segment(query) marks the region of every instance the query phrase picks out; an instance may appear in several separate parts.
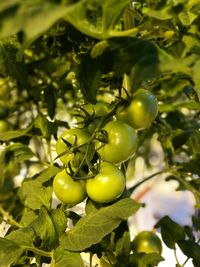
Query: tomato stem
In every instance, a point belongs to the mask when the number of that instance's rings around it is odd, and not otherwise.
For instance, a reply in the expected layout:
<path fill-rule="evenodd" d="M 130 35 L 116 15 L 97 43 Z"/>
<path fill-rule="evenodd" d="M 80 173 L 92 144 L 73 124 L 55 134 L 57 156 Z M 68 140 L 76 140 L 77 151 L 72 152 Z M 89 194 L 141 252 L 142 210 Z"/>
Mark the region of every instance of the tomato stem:
<path fill-rule="evenodd" d="M 161 170 L 163 171 L 159 171 L 145 178 L 141 181 L 140 181 L 130 188 L 128 189 L 130 190 L 128 190 L 130 194 L 134 191 L 141 185 L 151 179 L 158 175 L 166 172 L 170 170 Z"/>
<path fill-rule="evenodd" d="M 19 228 L 23 227 L 23 225 L 22 225 L 13 219 L 13 217 L 6 211 L 0 206 L 0 213 L 5 217 L 5 221 L 9 223 L 7 224 L 10 224 Z"/>
<path fill-rule="evenodd" d="M 27 249 L 27 250 L 32 251 L 32 252 L 41 256 L 48 257 L 52 257 L 52 252 L 48 252 L 35 247 L 30 247 L 28 248 Z"/>

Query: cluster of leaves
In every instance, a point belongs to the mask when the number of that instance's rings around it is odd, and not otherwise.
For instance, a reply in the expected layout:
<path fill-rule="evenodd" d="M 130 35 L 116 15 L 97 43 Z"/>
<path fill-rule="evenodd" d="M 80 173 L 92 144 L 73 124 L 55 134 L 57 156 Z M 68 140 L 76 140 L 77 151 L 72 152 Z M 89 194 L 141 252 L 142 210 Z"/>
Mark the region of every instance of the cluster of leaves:
<path fill-rule="evenodd" d="M 12 130 L 0 133 L 0 140 L 2 144 L 2 151 L 0 157 L 0 205 L 1 221 L 6 220 L 11 226 L 4 237 L 0 238 L 0 266 L 35 266 L 34 260 L 39 266 L 43 263 L 49 263 L 53 266 L 84 266 L 79 252 L 95 253 L 100 257 L 104 251 L 114 251 L 118 260 L 117 266 L 156 266 L 161 259 L 158 255 L 143 255 L 131 253 L 131 243 L 126 220 L 138 210 L 141 205 L 129 198 L 122 199 L 111 205 L 96 206 L 89 200 L 86 205 L 86 214 L 82 217 L 64 205 L 59 205 L 56 209 L 52 209 L 52 178 L 61 170 L 52 157 L 53 142 L 57 137 L 57 133 L 60 127 L 68 128 L 72 118 L 71 106 L 84 102 L 96 103 L 98 94 L 108 93 L 116 95 L 116 89 L 121 89 L 124 73 L 128 74 L 130 78 L 129 94 L 133 93 L 140 86 L 154 92 L 159 101 L 159 116 L 153 126 L 139 134 L 141 148 L 137 154 L 143 157 L 148 165 L 148 149 L 151 138 L 156 135 L 162 146 L 166 170 L 172 174 L 167 178 L 178 180 L 180 190 L 190 190 L 195 196 L 197 209 L 199 208 L 200 144 L 199 128 L 200 124 L 200 41 L 200 5 L 198 0 L 161 0 L 157 1 L 147 0 L 130 1 L 70 0 L 51 1 L 39 0 L 13 0 L 0 2 L 0 77 L 3 82 L 0 86 L 0 119 L 8 122 Z M 194 266 L 200 266 L 199 245 L 190 227 L 182 227 L 165 216 L 157 225 L 160 229 L 164 241 L 169 248 L 174 249 L 176 243 L 188 258 L 192 258 Z M 19 173 L 25 177 L 21 186 L 16 186 L 15 179 Z M 199 218 L 193 217 L 193 225 L 196 231 L 200 230 Z M 72 220 L 73 228 L 66 233 L 67 222 Z"/>

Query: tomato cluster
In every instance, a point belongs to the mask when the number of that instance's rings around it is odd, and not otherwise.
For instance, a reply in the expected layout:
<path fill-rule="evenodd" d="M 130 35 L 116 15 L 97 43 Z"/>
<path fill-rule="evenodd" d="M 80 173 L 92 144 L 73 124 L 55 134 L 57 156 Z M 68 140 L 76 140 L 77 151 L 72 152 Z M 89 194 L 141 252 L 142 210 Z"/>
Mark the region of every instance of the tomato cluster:
<path fill-rule="evenodd" d="M 108 203 L 113 201 L 120 197 L 125 188 L 125 176 L 120 167 L 122 163 L 133 157 L 136 151 L 138 143 L 138 135 L 137 131 L 149 127 L 154 121 L 158 111 L 157 101 L 154 95 L 150 92 L 140 88 L 132 97 L 126 101 L 118 101 L 111 107 L 106 103 L 97 102 L 95 105 L 89 104 L 85 104 L 81 106 L 77 115 L 77 127 L 72 128 L 67 130 L 59 136 L 56 145 L 56 151 L 60 160 L 64 165 L 64 169 L 55 176 L 53 183 L 54 192 L 60 201 L 67 204 L 76 204 L 83 201 L 87 196 L 94 201 L 100 203 Z"/>

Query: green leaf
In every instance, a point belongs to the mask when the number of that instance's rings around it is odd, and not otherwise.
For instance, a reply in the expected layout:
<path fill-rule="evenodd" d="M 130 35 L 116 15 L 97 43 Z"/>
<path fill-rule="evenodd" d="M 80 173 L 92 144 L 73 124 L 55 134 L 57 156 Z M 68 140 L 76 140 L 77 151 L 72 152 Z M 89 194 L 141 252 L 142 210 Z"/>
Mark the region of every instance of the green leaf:
<path fill-rule="evenodd" d="M 22 197 L 24 200 L 25 205 L 34 210 L 39 209 L 43 206 L 47 207 L 45 208 L 50 208 L 51 203 L 52 191 L 52 187 L 48 187 L 46 188 L 42 186 L 42 184 L 35 180 L 28 180 L 28 179 L 24 181 L 21 188 L 22 196 Z"/>
<path fill-rule="evenodd" d="M 195 89 L 198 96 L 200 102 L 200 60 L 196 62 L 193 68 L 193 78 L 195 85 L 194 89 Z"/>
<path fill-rule="evenodd" d="M 11 38 L 10 42 L 6 42 L 2 44 L 0 44 L 0 63 L 1 61 L 0 67 L 5 76 L 9 75 L 11 77 L 15 79 L 19 82 L 19 84 L 25 87 L 27 86 L 27 70 L 23 62 L 16 62 L 16 57 L 17 49 L 19 45 L 16 40 L 12 40 Z M 15 45 L 13 44 L 14 42 L 15 44 Z"/>
<path fill-rule="evenodd" d="M 117 75 L 121 76 L 125 73 L 130 74 L 131 82 L 131 87 L 133 91 L 137 88 L 140 83 L 144 80 L 156 77 L 160 72 L 158 68 L 159 64 L 159 57 L 158 48 L 151 42 L 147 40 L 141 40 L 136 38 L 130 37 L 123 37 L 119 38 L 112 38 L 108 40 L 110 52 L 109 55 L 113 61 L 113 68 Z"/>
<path fill-rule="evenodd" d="M 7 1 L 2 1 L 0 4 L 0 12 L 4 12 L 3 11 L 12 7 L 12 8 L 18 4 L 18 2 L 19 4 L 21 0 L 11 0 Z"/>
<path fill-rule="evenodd" d="M 21 2 L 18 9 L 10 9 L 5 13 L 4 11 L 1 22 L 0 39 L 9 36 L 10 34 L 14 34 L 21 30 L 25 33 L 26 40 L 32 40 L 39 37 L 42 33 L 49 29 L 52 25 L 65 16 L 69 10 L 69 6 L 65 5 L 57 4 L 51 2 L 47 2 L 35 0 L 34 2 L 30 1 Z M 43 22 L 41 25 L 41 20 Z M 45 16 L 45 20 L 43 19 Z"/>
<path fill-rule="evenodd" d="M 14 242 L 21 247 L 27 248 L 29 247 L 33 247 L 34 237 L 35 235 L 33 229 L 29 227 L 23 227 L 25 228 L 21 228 L 12 232 L 8 235 L 6 236 L 6 240 L 7 239 Z"/>
<path fill-rule="evenodd" d="M 100 87 L 101 75 L 100 64 L 101 66 L 101 58 L 91 58 L 90 55 L 85 55 L 79 67 L 78 72 L 78 80 L 80 84 L 81 91 L 87 101 L 95 104 L 96 100 L 96 96 L 97 92 Z"/>
<path fill-rule="evenodd" d="M 182 251 L 187 257 L 191 258 L 200 262 L 200 245 L 197 243 L 193 242 L 190 240 L 184 240 L 179 242 L 178 241 L 178 245 Z"/>
<path fill-rule="evenodd" d="M 184 35 L 182 39 L 183 43 L 184 41 L 185 47 L 184 51 L 183 56 L 185 56 L 190 53 L 195 53 L 199 54 L 200 53 L 200 49 L 199 38 L 197 34 L 192 34 L 194 35 Z"/>
<path fill-rule="evenodd" d="M 88 247 L 101 241 L 103 237 L 112 232 L 122 221 L 126 219 L 137 211 L 141 206 L 140 204 L 129 198 L 124 199 L 120 200 L 113 204 L 107 207 L 104 207 L 98 210 L 92 212 L 81 218 L 77 223 L 72 230 L 71 230 L 66 234 L 61 237 L 60 242 L 63 247 L 68 250 L 74 251 L 78 251 L 83 250 Z"/>
<path fill-rule="evenodd" d="M 24 161 L 29 159 L 34 156 L 34 155 L 30 148 L 27 146 L 23 144 L 19 143 L 13 143 L 15 144 L 8 145 L 2 152 L 0 156 L 0 163 L 2 162 L 7 163 L 7 161 L 9 158 L 13 158 L 15 161 L 20 162 L 24 162 Z"/>
<path fill-rule="evenodd" d="M 36 220 L 31 223 L 31 227 L 35 230 L 36 236 L 40 237 L 40 238 L 43 242 L 43 246 L 53 247 L 57 244 L 59 237 L 65 232 L 67 220 L 64 214 L 61 210 L 50 210 L 49 212 L 43 207 L 42 207 Z"/>
<path fill-rule="evenodd" d="M 55 166 L 51 166 L 45 169 L 37 176 L 36 180 L 40 183 L 42 184 L 46 182 L 56 175 L 59 171 L 60 173 L 60 168 L 59 168 Z"/>
<path fill-rule="evenodd" d="M 0 238 L 0 258 L 1 266 L 3 267 L 7 267 L 14 263 L 14 262 L 18 260 L 23 252 L 23 248 L 22 248 L 13 242 L 8 240 L 5 238 Z"/>
<path fill-rule="evenodd" d="M 88 214 L 101 208 L 101 204 L 95 202 L 88 198 L 86 203 L 85 210 L 86 214 Z"/>
<path fill-rule="evenodd" d="M 27 226 L 31 224 L 37 217 L 36 213 L 34 212 L 36 211 L 30 210 L 30 209 L 26 207 L 23 211 L 22 218 L 21 216 L 20 224 L 26 227 Z"/>
<path fill-rule="evenodd" d="M 34 124 L 35 128 L 39 129 L 44 138 L 47 138 L 45 139 L 50 140 L 52 134 L 53 135 L 55 133 L 56 127 L 55 129 L 55 124 L 47 119 L 46 117 L 42 115 L 37 115 L 39 116 L 35 119 Z"/>
<path fill-rule="evenodd" d="M 168 103 L 170 104 L 166 103 L 168 102 L 159 103 L 159 111 L 162 112 L 160 113 L 173 111 L 178 110 L 182 110 L 180 109 L 185 108 L 193 110 L 199 110 L 200 108 L 200 103 L 197 102 L 192 100 L 187 100 L 189 101 L 181 102 Z"/>
<path fill-rule="evenodd" d="M 54 251 L 54 256 L 52 264 L 51 263 L 50 267 L 76 267 L 74 266 L 80 267 L 84 267 L 84 264 L 82 259 L 79 253 L 67 251 L 63 249 L 65 248 L 59 247 Z"/>
<path fill-rule="evenodd" d="M 193 216 L 192 219 L 193 225 L 196 230 L 200 230 L 200 218 L 198 217 Z"/>
<path fill-rule="evenodd" d="M 192 71 L 190 67 L 196 60 L 196 56 L 194 55 L 190 55 L 184 58 L 175 58 L 173 57 L 165 51 L 159 48 L 156 49 L 158 49 L 159 65 L 159 70 L 163 73 L 169 72 L 172 73 L 172 72 L 177 73 L 181 72 L 185 74 L 190 76 L 192 75 Z"/>
<path fill-rule="evenodd" d="M 55 229 L 56 234 L 59 238 L 65 231 L 67 226 L 67 220 L 65 216 L 64 212 L 59 209 L 54 209 L 56 210 L 50 210 L 49 215 L 51 219 Z"/>
<path fill-rule="evenodd" d="M 148 7 L 144 7 L 142 10 L 143 14 L 144 14 L 150 17 L 160 20 L 168 20 L 172 18 L 171 9 L 170 11 L 170 7 L 171 6 L 167 5 L 163 9 L 159 10 L 152 9 Z"/>
<path fill-rule="evenodd" d="M 27 228 L 22 228 L 14 231 L 12 232 L 4 238 L 0 238 L 0 262 L 2 267 L 7 267 L 16 262 L 20 257 L 24 250 L 28 248 L 33 247 L 34 236 L 34 232 L 31 228 L 25 227 Z"/>
<path fill-rule="evenodd" d="M 118 240 L 117 240 L 115 252 L 117 256 L 120 255 L 127 255 L 127 257 L 130 253 L 130 244 L 131 246 L 130 239 L 130 233 L 126 231 L 123 234 L 122 238 L 121 238 Z"/>
<path fill-rule="evenodd" d="M 14 130 L 0 133 L 0 141 L 7 141 L 11 140 L 27 135 L 31 128 L 29 127 L 25 129 Z"/>
<path fill-rule="evenodd" d="M 167 246 L 168 247 L 172 249 L 175 249 L 175 244 L 179 241 L 184 239 L 185 235 L 184 229 L 178 224 L 172 220 L 167 216 L 165 216 L 154 226 L 157 228 L 161 227 L 161 232 L 162 238 L 164 242 Z"/>
<path fill-rule="evenodd" d="M 72 24 L 76 28 L 81 32 L 91 37 L 98 39 L 106 39 L 114 36 L 129 35 L 133 34 L 134 30 L 130 32 L 122 31 L 115 30 L 115 26 L 118 25 L 121 16 L 124 10 L 131 2 L 128 0 L 124 0 L 117 1 L 113 0 L 107 1 L 106 0 L 102 1 L 90 0 L 91 1 L 81 0 L 72 6 L 70 11 L 66 15 L 66 20 Z"/>
<path fill-rule="evenodd" d="M 9 145 L 1 152 L 0 157 L 0 169 L 2 170 L 1 177 L 1 183 L 3 183 L 5 178 L 12 178 L 18 174 L 20 170 L 20 164 L 34 156 L 33 152 L 31 151 L 29 147 L 23 144 L 19 143 L 14 143 Z"/>
<path fill-rule="evenodd" d="M 69 7 L 67 6 L 55 4 L 51 2 L 43 2 L 42 5 L 36 1 L 35 2 L 31 2 L 31 4 L 24 5 L 24 11 L 22 6 L 21 12 L 23 12 L 25 17 L 21 16 L 22 20 L 24 20 L 23 29 L 25 33 L 26 37 L 26 39 L 31 39 L 36 38 L 51 27 L 51 26 L 66 15 L 69 9 Z M 41 25 L 41 21 L 42 19 L 43 23 Z M 45 20 L 43 19 L 45 16 Z"/>
<path fill-rule="evenodd" d="M 126 7 L 130 4 L 130 0 L 117 0 L 119 1 L 114 0 L 106 1 L 108 0 L 103 0 L 102 3 L 103 18 L 102 19 L 103 27 L 103 31 L 106 32 L 112 30 L 113 30 L 114 27 L 119 20 L 120 16 L 121 16 L 124 9 Z"/>

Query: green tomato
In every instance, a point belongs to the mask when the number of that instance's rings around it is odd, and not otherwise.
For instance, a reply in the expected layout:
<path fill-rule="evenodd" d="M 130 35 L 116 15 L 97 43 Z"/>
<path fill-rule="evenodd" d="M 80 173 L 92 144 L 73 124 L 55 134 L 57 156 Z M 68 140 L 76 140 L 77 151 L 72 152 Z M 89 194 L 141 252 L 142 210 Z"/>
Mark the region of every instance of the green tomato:
<path fill-rule="evenodd" d="M 97 151 L 103 160 L 114 163 L 119 163 L 124 161 L 128 159 L 132 156 L 133 156 L 136 150 L 138 141 L 137 134 L 135 130 L 130 126 L 124 122 L 119 120 L 115 121 L 111 121 L 106 124 L 103 129 L 103 130 L 107 132 L 107 142 L 105 143 L 97 141 L 96 143 L 96 147 Z"/>
<path fill-rule="evenodd" d="M 139 89 L 133 96 L 133 98 L 129 105 L 127 107 L 121 106 L 119 106 L 116 113 L 116 117 L 121 120 L 122 120 L 127 123 L 134 128 L 134 129 L 139 130 L 145 129 L 151 126 L 157 115 L 158 111 L 158 105 L 156 97 L 152 93 L 147 90 L 143 89 Z"/>
<path fill-rule="evenodd" d="M 156 253 L 161 254 L 162 252 L 162 244 L 160 239 L 156 234 L 151 231 L 142 231 L 134 238 L 133 243 L 133 249 L 135 252 L 142 253 Z"/>
<path fill-rule="evenodd" d="M 88 195 L 90 198 L 98 203 L 108 203 L 115 200 L 116 199 L 121 195 L 124 190 L 125 186 L 125 177 L 121 170 L 113 164 L 108 162 L 102 162 L 100 168 L 99 173 L 93 178 L 87 180 L 86 183 L 86 191 Z"/>
<path fill-rule="evenodd" d="M 0 99 L 3 100 L 8 100 L 9 98 L 10 90 L 8 86 L 8 81 L 6 79 L 2 78 L 0 78 Z"/>
<path fill-rule="evenodd" d="M 62 202 L 66 204 L 77 204 L 83 201 L 86 197 L 85 181 L 81 180 L 75 180 L 65 171 L 67 170 L 62 170 L 62 171 L 58 173 L 55 177 L 53 181 L 53 190 L 58 199 Z"/>
<path fill-rule="evenodd" d="M 11 130 L 11 128 L 10 124 L 3 120 L 0 120 L 0 133 L 5 132 Z"/>
<path fill-rule="evenodd" d="M 64 152 L 68 151 L 69 152 L 59 158 L 65 164 L 71 162 L 73 166 L 78 166 L 84 161 L 85 155 L 87 149 L 87 145 L 81 147 L 78 151 L 74 152 L 71 152 L 69 147 L 67 145 L 62 139 L 62 138 L 72 145 L 80 146 L 81 145 L 85 144 L 90 139 L 90 135 L 88 131 L 85 129 L 72 128 L 67 130 L 62 134 L 61 134 L 57 141 L 56 146 L 56 151 L 58 155 L 59 155 Z M 93 154 L 92 152 L 90 156 L 92 159 Z"/>

